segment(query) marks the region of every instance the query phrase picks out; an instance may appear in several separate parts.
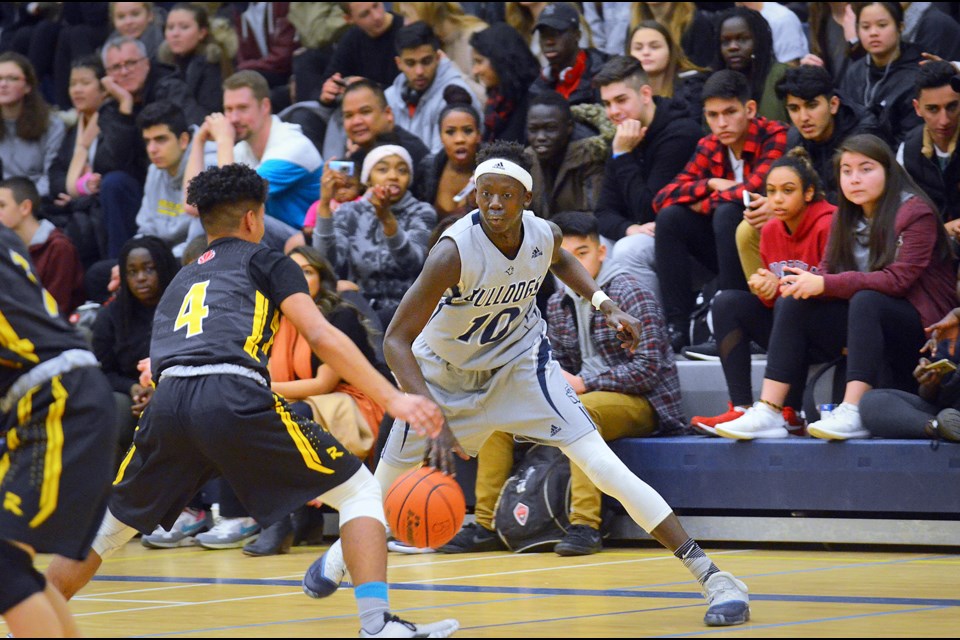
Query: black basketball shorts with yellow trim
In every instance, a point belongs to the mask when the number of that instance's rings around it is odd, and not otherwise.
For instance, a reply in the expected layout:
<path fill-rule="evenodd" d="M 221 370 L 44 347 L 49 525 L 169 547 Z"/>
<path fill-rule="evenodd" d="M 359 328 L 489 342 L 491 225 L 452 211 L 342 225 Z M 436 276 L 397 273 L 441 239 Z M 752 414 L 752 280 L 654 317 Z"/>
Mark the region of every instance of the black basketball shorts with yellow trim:
<path fill-rule="evenodd" d="M 222 474 L 252 517 L 265 527 L 282 518 L 300 506 L 350 479 L 363 463 L 314 422 L 292 414 L 283 398 L 253 380 L 240 375 L 219 374 L 204 376 L 162 379 L 142 416 L 131 447 L 120 466 L 110 502 L 111 512 L 121 521 L 147 534 L 158 524 L 169 530 L 182 510 L 208 480 Z"/>

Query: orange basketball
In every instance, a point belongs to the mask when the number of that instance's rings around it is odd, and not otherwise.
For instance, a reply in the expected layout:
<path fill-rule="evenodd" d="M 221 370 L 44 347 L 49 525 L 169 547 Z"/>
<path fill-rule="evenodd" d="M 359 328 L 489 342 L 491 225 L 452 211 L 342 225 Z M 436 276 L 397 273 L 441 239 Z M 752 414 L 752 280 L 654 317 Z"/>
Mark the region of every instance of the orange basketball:
<path fill-rule="evenodd" d="M 396 539 L 411 546 L 437 548 L 449 542 L 461 528 L 465 515 L 465 500 L 462 489 L 455 479 L 431 467 L 424 466 L 410 471 L 399 477 L 389 489 L 384 502 L 386 519 L 391 532 Z"/>

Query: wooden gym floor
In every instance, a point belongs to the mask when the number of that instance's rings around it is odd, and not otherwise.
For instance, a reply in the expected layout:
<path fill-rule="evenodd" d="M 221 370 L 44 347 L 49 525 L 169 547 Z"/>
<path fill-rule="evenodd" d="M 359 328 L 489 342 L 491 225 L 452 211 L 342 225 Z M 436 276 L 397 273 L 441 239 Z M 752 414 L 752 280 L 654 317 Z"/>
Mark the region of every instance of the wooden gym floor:
<path fill-rule="evenodd" d="M 795 550 L 787 549 L 707 549 L 719 566 L 748 582 L 752 600 L 752 620 L 745 626 L 714 629 L 703 626 L 704 602 L 685 569 L 662 548 L 643 543 L 639 546 L 606 548 L 602 554 L 564 559 L 551 553 L 517 555 L 506 552 L 457 555 L 389 555 L 392 609 L 415 622 L 455 617 L 462 623 L 458 637 L 620 637 L 669 636 L 762 637 L 955 637 L 960 631 L 960 554 L 936 552 Z M 106 562 L 98 576 L 70 604 L 84 635 L 92 637 L 355 637 L 359 628 L 352 589 L 343 589 L 327 600 L 312 600 L 303 594 L 299 585 L 304 571 L 325 547 L 296 547 L 287 555 L 262 558 L 245 557 L 240 550 L 209 551 L 196 547 L 167 550 L 147 550 L 136 539 Z M 45 567 L 50 557 L 39 556 L 37 566 Z"/>

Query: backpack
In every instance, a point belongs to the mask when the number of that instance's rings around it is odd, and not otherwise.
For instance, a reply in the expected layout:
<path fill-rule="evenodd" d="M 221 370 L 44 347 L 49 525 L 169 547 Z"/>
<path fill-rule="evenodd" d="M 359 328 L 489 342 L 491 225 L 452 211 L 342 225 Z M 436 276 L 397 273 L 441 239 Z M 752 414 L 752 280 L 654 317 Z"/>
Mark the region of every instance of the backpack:
<path fill-rule="evenodd" d="M 549 549 L 563 538 L 569 524 L 571 478 L 569 461 L 559 448 L 546 445 L 534 445 L 527 451 L 514 472 L 508 479 L 502 488 L 494 510 L 494 527 L 502 541 L 511 551 L 518 552 Z"/>

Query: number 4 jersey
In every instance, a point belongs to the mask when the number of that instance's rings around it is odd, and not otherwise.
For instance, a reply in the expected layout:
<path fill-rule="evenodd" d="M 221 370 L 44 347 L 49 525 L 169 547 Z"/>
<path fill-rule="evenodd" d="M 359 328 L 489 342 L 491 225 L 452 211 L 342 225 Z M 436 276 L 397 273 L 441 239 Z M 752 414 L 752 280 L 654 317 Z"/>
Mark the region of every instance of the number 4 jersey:
<path fill-rule="evenodd" d="M 458 286 L 444 295 L 419 338 L 439 357 L 459 368 L 470 370 L 487 370 L 500 367 L 533 348 L 546 330 L 536 304 L 536 294 L 549 273 L 555 242 L 552 225 L 525 210 L 522 219 L 523 235 L 519 252 L 512 258 L 505 256 L 486 235 L 481 225 L 479 211 L 474 211 L 447 228 L 442 237 L 455 241 L 460 255 L 461 273 Z"/>
<path fill-rule="evenodd" d="M 279 305 L 293 293 L 308 293 L 306 281 L 300 268 L 293 260 L 268 247 L 234 238 L 215 240 L 198 260 L 181 269 L 166 289 L 155 313 L 150 354 L 154 379 L 158 380 L 164 369 L 174 365 L 189 366 L 232 364 L 252 369 L 269 381 L 267 362 L 279 320 Z"/>

